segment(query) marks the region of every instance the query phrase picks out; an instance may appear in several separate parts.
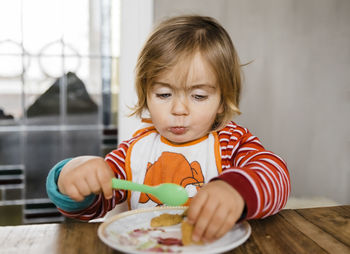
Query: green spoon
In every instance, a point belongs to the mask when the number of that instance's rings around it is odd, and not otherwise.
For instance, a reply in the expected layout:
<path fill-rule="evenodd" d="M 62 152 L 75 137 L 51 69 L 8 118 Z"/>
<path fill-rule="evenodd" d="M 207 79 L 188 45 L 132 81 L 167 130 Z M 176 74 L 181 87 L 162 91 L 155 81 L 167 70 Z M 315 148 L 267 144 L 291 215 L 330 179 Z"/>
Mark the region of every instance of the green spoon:
<path fill-rule="evenodd" d="M 150 194 L 154 196 L 160 200 L 164 204 L 170 206 L 179 206 L 185 203 L 188 199 L 188 195 L 186 190 L 181 186 L 176 184 L 170 183 L 166 183 L 155 186 L 151 186 L 142 184 L 135 183 L 130 181 L 113 178 L 112 181 L 112 187 L 116 189 L 120 189 L 138 191 Z"/>

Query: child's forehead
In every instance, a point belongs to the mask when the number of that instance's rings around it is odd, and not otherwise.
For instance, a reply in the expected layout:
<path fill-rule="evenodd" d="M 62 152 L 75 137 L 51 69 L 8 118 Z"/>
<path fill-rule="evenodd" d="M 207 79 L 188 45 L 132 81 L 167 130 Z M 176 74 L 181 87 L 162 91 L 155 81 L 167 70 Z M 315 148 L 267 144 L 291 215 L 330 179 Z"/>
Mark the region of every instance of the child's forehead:
<path fill-rule="evenodd" d="M 216 81 L 216 76 L 214 71 L 212 67 L 209 63 L 199 52 L 196 53 L 189 56 L 181 57 L 170 66 L 157 75 L 154 81 L 160 81 L 166 83 L 172 83 L 176 82 L 184 84 L 188 83 L 188 82 L 201 84 L 200 83 L 206 84 L 207 83 L 215 85 Z"/>

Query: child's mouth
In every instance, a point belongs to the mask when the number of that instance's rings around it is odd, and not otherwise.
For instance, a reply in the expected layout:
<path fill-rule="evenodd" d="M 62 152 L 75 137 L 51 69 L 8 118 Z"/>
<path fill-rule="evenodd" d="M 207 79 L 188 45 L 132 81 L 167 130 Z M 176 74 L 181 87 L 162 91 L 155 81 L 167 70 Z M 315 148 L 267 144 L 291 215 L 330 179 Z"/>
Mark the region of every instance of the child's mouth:
<path fill-rule="evenodd" d="M 179 135 L 184 134 L 186 131 L 187 130 L 186 127 L 172 127 L 168 130 L 174 134 Z"/>

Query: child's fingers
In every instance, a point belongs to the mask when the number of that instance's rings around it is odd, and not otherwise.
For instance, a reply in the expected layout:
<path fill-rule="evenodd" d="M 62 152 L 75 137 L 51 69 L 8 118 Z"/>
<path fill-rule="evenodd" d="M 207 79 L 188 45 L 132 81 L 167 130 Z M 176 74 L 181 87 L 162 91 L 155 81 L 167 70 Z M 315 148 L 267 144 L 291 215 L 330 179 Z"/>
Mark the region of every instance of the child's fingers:
<path fill-rule="evenodd" d="M 215 213 L 217 207 L 217 203 L 215 202 L 210 202 L 207 198 L 207 203 L 203 206 L 197 219 L 194 228 L 192 237 L 194 241 L 198 241 L 203 238 L 210 225 L 210 223 Z"/>
<path fill-rule="evenodd" d="M 206 192 L 198 192 L 197 194 L 192 200 L 188 209 L 187 216 L 188 222 L 192 224 L 195 224 L 198 217 L 202 209 L 206 202 L 208 197 Z"/>
<path fill-rule="evenodd" d="M 107 166 L 109 168 L 105 168 L 105 170 L 100 170 L 97 172 L 99 183 L 100 185 L 105 198 L 108 199 L 112 198 L 113 191 L 112 188 L 112 179 L 114 176 L 114 174 L 112 170 Z"/>
<path fill-rule="evenodd" d="M 228 212 L 226 208 L 222 206 L 221 206 L 214 210 L 213 215 L 209 222 L 208 223 L 207 227 L 203 235 L 203 239 L 205 239 L 205 241 L 211 241 L 216 239 L 219 231 L 224 227 L 227 222 L 227 220 Z"/>
<path fill-rule="evenodd" d="M 79 202 L 83 200 L 84 198 L 84 197 L 74 185 L 72 185 L 67 189 L 66 194 L 68 196 L 72 199 Z"/>
<path fill-rule="evenodd" d="M 194 241 L 204 240 L 205 241 L 209 239 L 205 238 L 204 237 L 204 236 L 210 225 L 210 221 L 212 217 L 214 214 L 215 209 L 203 209 L 200 214 L 194 227 L 193 233 L 192 237 Z"/>
<path fill-rule="evenodd" d="M 84 197 L 89 195 L 93 192 L 92 191 L 89 186 L 88 183 L 88 179 L 81 179 L 81 181 L 77 182 L 76 185 L 77 189 L 82 196 Z"/>
<path fill-rule="evenodd" d="M 93 177 L 88 177 L 86 180 L 90 190 L 92 193 L 96 194 L 100 193 L 101 189 L 100 183 L 99 182 L 97 176 L 94 175 Z"/>
<path fill-rule="evenodd" d="M 235 214 L 231 213 L 230 212 L 227 216 L 225 223 L 222 226 L 217 232 L 215 236 L 216 239 L 220 238 L 228 232 L 235 224 L 238 218 L 236 218 Z"/>

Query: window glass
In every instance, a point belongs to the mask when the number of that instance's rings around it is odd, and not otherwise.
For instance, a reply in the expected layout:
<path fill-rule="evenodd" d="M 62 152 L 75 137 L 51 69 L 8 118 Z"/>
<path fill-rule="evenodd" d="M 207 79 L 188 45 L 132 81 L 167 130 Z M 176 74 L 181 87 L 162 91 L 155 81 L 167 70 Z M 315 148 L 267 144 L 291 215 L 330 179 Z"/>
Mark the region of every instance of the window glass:
<path fill-rule="evenodd" d="M 120 21 L 120 1 L 114 0 L 93 1 L 81 0 L 2 0 L 0 5 L 0 169 L 3 181 L 0 181 L 0 217 L 7 216 L 2 214 L 1 207 L 16 204 L 23 210 L 18 214 L 23 218 L 23 223 L 48 222 L 50 218 L 40 218 L 29 209 L 38 207 L 52 209 L 45 190 L 45 183 L 48 172 L 57 163 L 63 159 L 85 154 L 92 155 L 103 155 L 117 145 L 117 129 L 118 73 Z M 58 212 L 51 221 L 57 221 Z"/>

